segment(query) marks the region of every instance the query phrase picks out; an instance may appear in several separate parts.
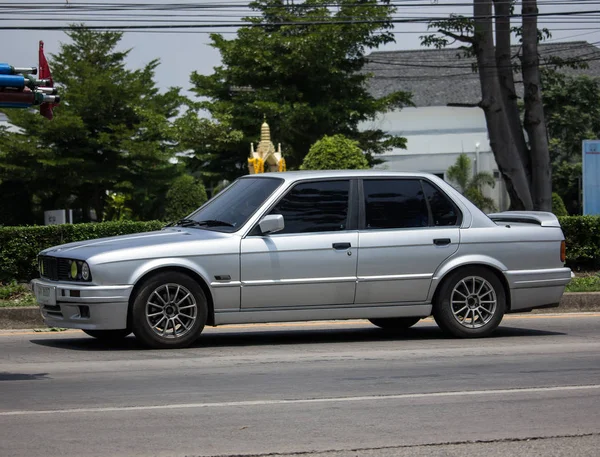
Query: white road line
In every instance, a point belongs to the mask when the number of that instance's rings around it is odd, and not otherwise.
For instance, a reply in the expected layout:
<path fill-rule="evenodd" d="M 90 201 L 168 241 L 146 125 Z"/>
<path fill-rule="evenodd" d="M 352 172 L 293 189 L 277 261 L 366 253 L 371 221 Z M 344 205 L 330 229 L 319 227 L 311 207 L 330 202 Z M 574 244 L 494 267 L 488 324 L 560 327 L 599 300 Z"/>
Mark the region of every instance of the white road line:
<path fill-rule="evenodd" d="M 0 416 L 17 416 L 32 415 L 112 412 L 144 411 L 157 410 L 174 410 L 179 409 L 232 407 L 263 406 L 297 404 L 335 403 L 348 402 L 377 401 L 385 400 L 429 398 L 442 397 L 477 396 L 485 396 L 503 394 L 541 393 L 600 389 L 600 384 L 594 385 L 580 385 L 507 389 L 441 392 L 370 396 L 342 397 L 317 398 L 309 399 L 271 400 L 241 401 L 228 402 L 198 403 L 140 406 L 81 408 L 50 410 L 17 410 L 0 412 Z"/>

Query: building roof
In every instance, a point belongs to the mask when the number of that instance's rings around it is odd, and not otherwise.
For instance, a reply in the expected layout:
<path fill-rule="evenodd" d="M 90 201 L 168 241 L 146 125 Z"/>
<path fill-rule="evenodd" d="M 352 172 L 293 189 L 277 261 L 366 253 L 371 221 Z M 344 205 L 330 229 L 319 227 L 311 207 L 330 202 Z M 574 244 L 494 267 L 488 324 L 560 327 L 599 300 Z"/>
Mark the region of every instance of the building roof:
<path fill-rule="evenodd" d="M 477 104 L 480 100 L 481 94 L 478 74 L 472 71 L 472 66 L 475 62 L 475 58 L 458 57 L 460 50 L 456 48 L 439 50 L 424 48 L 417 50 L 406 50 L 374 52 L 367 56 L 368 63 L 363 70 L 373 73 L 373 77 L 369 82 L 369 90 L 372 95 L 380 97 L 396 91 L 407 91 L 413 93 L 413 101 L 417 107 L 428 106 L 445 106 L 456 103 L 463 104 Z M 600 48 L 585 41 L 539 44 L 539 50 L 542 60 L 552 56 L 567 59 L 578 58 L 586 62 L 589 68 L 585 69 L 561 68 L 560 72 L 570 75 L 587 75 L 600 78 Z M 513 56 L 519 52 L 519 46 L 513 46 Z M 522 84 L 517 84 L 517 91 L 522 93 Z"/>

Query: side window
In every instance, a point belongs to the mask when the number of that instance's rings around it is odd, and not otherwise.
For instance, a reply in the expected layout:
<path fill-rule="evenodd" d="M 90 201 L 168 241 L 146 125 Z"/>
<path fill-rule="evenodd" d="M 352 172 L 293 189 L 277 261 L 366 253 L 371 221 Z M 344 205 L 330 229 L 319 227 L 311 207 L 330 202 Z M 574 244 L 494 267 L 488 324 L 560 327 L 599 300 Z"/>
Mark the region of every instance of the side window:
<path fill-rule="evenodd" d="M 411 179 L 380 179 L 376 180 L 363 180 L 365 204 L 366 229 L 406 228 L 417 227 L 427 227 L 429 223 L 428 210 L 420 181 Z"/>
<path fill-rule="evenodd" d="M 345 230 L 347 226 L 350 184 L 349 180 L 338 180 L 334 181 L 321 181 L 302 183 L 294 186 L 269 214 L 280 214 L 284 216 L 285 230 L 276 233 L 299 233 L 337 231 Z"/>
<path fill-rule="evenodd" d="M 460 214 L 456 207 L 443 192 L 436 188 L 427 181 L 422 182 L 426 197 L 431 209 L 434 226 L 453 226 L 458 225 Z"/>

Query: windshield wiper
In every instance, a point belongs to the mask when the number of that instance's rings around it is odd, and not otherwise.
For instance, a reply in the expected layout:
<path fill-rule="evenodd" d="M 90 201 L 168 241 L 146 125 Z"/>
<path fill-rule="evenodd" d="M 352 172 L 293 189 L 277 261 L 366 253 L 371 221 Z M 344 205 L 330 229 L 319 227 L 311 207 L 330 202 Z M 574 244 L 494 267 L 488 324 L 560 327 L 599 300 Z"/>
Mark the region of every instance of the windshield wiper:
<path fill-rule="evenodd" d="M 197 221 L 193 219 L 184 218 L 172 223 L 168 224 L 167 226 L 195 227 L 215 227 L 219 226 L 234 227 L 234 225 L 230 223 L 225 221 L 215 220 L 207 220 Z"/>
<path fill-rule="evenodd" d="M 212 227 L 221 226 L 234 227 L 234 225 L 228 222 L 219 220 L 211 219 L 213 220 L 202 220 L 197 222 L 197 225 L 202 226 L 207 226 Z"/>

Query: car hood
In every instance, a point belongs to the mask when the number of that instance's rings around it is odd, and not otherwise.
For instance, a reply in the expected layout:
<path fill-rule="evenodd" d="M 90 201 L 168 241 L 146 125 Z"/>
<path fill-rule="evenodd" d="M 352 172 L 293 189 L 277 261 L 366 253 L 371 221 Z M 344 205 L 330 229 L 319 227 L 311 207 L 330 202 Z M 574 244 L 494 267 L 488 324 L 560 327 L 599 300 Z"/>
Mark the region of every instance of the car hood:
<path fill-rule="evenodd" d="M 139 233 L 109 237 L 70 243 L 51 247 L 41 251 L 40 255 L 86 260 L 94 256 L 107 254 L 117 251 L 139 252 L 143 251 L 147 253 L 154 248 L 161 251 L 168 249 L 172 251 L 186 250 L 183 244 L 203 242 L 210 244 L 215 241 L 229 238 L 233 235 L 203 229 L 174 227 L 156 231 Z"/>

